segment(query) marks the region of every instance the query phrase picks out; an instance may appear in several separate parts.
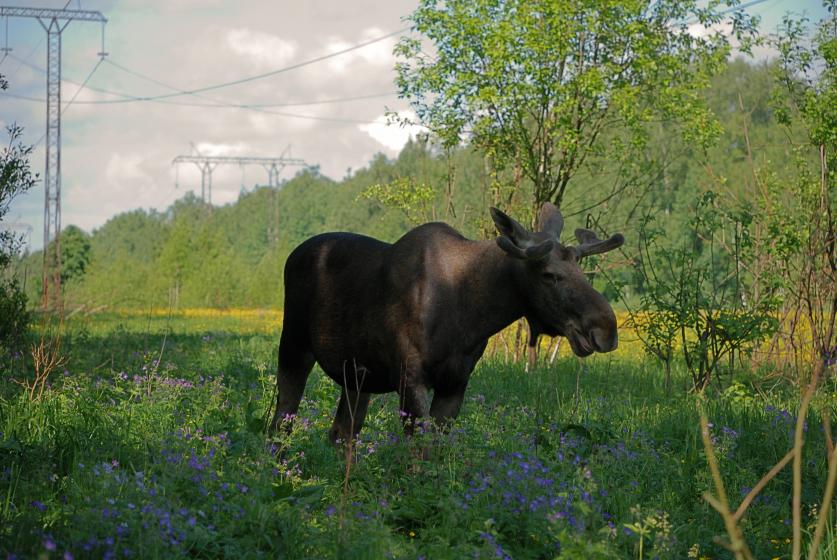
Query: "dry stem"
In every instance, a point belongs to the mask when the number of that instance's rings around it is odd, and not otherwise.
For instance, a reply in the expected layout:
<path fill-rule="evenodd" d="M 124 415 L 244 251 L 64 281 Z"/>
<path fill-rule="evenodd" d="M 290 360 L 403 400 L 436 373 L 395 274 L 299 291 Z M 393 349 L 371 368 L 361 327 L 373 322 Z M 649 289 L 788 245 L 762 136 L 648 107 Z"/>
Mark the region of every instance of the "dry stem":
<path fill-rule="evenodd" d="M 816 390 L 819 379 L 823 371 L 824 363 L 820 360 L 816 365 L 810 382 L 803 397 L 797 416 L 794 439 L 793 476 L 792 519 L 793 542 L 792 547 L 792 560 L 800 560 L 801 556 L 802 536 L 801 531 L 802 517 L 801 504 L 802 482 L 801 478 L 802 464 L 802 450 L 804 443 L 804 425 L 810 403 Z"/>
<path fill-rule="evenodd" d="M 816 560 L 818 549 L 824 535 L 827 521 L 830 511 L 835 489 L 835 482 L 837 482 L 837 453 L 832 449 L 831 453 L 828 457 L 829 463 L 829 469 L 826 486 L 821 504 L 816 527 L 809 551 L 808 560 Z"/>
<path fill-rule="evenodd" d="M 67 359 L 60 354 L 61 342 L 60 329 L 56 336 L 47 338 L 43 333 L 38 343 L 32 345 L 31 352 L 35 374 L 35 379 L 31 383 L 27 381 L 23 383 L 26 390 L 30 401 L 35 401 L 40 400 L 44 392 L 46 385 L 51 374 L 54 370 L 65 365 Z"/>
<path fill-rule="evenodd" d="M 730 539 L 729 548 L 735 556 L 736 560 L 754 560 L 735 518 L 729 508 L 727 496 L 714 451 L 710 436 L 708 422 L 705 413 L 701 412 L 700 420 L 701 428 L 701 434 L 709 466 L 718 496 L 717 498 L 706 492 L 703 496 L 708 503 L 719 512 L 723 519 L 727 533 Z"/>
<path fill-rule="evenodd" d="M 791 449 L 767 474 L 763 476 L 761 480 L 753 487 L 739 506 L 733 517 L 736 522 L 740 521 L 749 506 L 753 500 L 769 481 L 773 479 L 787 464 L 795 456 L 795 449 Z"/>

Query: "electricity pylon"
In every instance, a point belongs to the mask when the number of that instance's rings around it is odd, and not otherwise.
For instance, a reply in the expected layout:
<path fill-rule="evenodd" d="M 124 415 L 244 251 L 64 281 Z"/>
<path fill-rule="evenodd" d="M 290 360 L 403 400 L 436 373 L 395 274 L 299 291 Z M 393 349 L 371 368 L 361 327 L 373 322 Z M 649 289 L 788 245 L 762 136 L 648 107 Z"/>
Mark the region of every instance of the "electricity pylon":
<path fill-rule="evenodd" d="M 236 164 L 240 166 L 253 165 L 258 165 L 264 168 L 268 173 L 268 187 L 277 188 L 279 183 L 278 177 L 282 170 L 289 165 L 306 166 L 304 159 L 284 157 L 226 156 L 180 155 L 173 159 L 172 164 L 177 166 L 182 163 L 194 163 L 201 172 L 201 198 L 206 204 L 211 204 L 211 179 L 213 170 L 220 164 Z"/>
<path fill-rule="evenodd" d="M 280 157 L 226 156 L 179 155 L 171 163 L 177 167 L 180 163 L 193 163 L 201 170 L 201 195 L 203 202 L 211 205 L 211 178 L 212 172 L 219 164 L 237 164 L 242 168 L 247 165 L 258 165 L 264 168 L 268 174 L 268 185 L 270 189 L 270 207 L 268 211 L 267 239 L 274 243 L 278 240 L 278 233 L 279 213 L 277 192 L 279 185 L 279 175 L 284 168 L 289 165 L 306 166 L 304 160 L 297 158 L 286 157 L 285 153 L 289 152 L 289 146 Z"/>
<path fill-rule="evenodd" d="M 46 156 L 44 180 L 45 194 L 44 216 L 43 273 L 43 290 L 42 304 L 45 309 L 62 310 L 60 239 L 61 223 L 61 34 L 71 21 L 99 22 L 102 26 L 102 48 L 99 56 L 104 57 L 104 24 L 108 21 L 99 11 L 35 8 L 0 6 L 0 16 L 36 18 L 47 34 L 47 59 Z"/>

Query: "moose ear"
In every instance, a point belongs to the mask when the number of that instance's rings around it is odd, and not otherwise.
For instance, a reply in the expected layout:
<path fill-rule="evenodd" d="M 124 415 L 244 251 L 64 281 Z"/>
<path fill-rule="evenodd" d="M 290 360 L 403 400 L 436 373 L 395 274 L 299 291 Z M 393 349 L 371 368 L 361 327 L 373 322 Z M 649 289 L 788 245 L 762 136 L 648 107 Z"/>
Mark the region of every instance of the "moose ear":
<path fill-rule="evenodd" d="M 556 239 L 560 240 L 560 236 L 564 225 L 564 219 L 559 209 L 554 204 L 547 202 L 542 206 L 539 217 L 539 225 L 540 231 L 554 235 Z"/>
<path fill-rule="evenodd" d="M 497 229 L 501 235 L 506 237 L 521 249 L 525 249 L 530 243 L 531 239 L 531 235 L 529 231 L 516 221 L 500 210 L 492 206 L 490 210 L 492 218 Z"/>
<path fill-rule="evenodd" d="M 604 253 L 615 249 L 621 246 L 624 242 L 624 236 L 618 233 L 605 240 L 599 239 L 593 231 L 580 228 L 575 230 L 575 236 L 581 244 L 573 248 L 579 258 L 595 254 Z"/>
<path fill-rule="evenodd" d="M 518 246 L 509 239 L 506 235 L 502 235 L 496 239 L 498 246 L 511 256 L 515 258 L 532 261 L 541 261 L 545 259 L 553 249 L 554 245 L 553 240 L 547 240 L 535 245 L 530 246 L 525 249 Z"/>

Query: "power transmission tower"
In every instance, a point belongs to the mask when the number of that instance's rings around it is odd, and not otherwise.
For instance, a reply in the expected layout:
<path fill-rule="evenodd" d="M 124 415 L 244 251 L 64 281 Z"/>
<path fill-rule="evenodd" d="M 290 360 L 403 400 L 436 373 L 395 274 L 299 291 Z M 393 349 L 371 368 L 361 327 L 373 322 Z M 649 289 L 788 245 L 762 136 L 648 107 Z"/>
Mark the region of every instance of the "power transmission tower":
<path fill-rule="evenodd" d="M 236 164 L 242 167 L 249 165 L 257 165 L 262 167 L 268 172 L 268 185 L 271 190 L 271 201 L 268 213 L 267 238 L 274 243 L 278 238 L 278 200 L 276 195 L 279 185 L 279 174 L 288 165 L 305 166 L 304 160 L 285 156 L 288 150 L 287 148 L 280 157 L 231 156 L 178 155 L 172 162 L 173 165 L 178 166 L 182 163 L 194 163 L 201 172 L 201 196 L 204 203 L 211 205 L 211 195 L 212 171 L 220 164 Z"/>
<path fill-rule="evenodd" d="M 226 156 L 180 155 L 173 159 L 172 164 L 177 166 L 182 163 L 194 163 L 201 172 L 201 198 L 206 204 L 211 204 L 211 197 L 212 173 L 219 164 L 236 164 L 240 166 L 255 165 L 263 167 L 268 173 L 268 187 L 277 188 L 279 183 L 278 177 L 282 170 L 289 165 L 305 166 L 306 164 L 303 159 L 284 157 Z"/>
<path fill-rule="evenodd" d="M 44 180 L 45 194 L 44 216 L 43 307 L 60 311 L 62 307 L 61 280 L 61 263 L 59 238 L 61 226 L 61 35 L 69 23 L 74 20 L 100 23 L 102 27 L 102 50 L 98 53 L 100 57 L 106 56 L 104 49 L 104 24 L 108 21 L 99 11 L 36 8 L 0 6 L 0 16 L 13 17 L 24 17 L 36 19 L 47 33 L 47 59 L 46 156 Z"/>

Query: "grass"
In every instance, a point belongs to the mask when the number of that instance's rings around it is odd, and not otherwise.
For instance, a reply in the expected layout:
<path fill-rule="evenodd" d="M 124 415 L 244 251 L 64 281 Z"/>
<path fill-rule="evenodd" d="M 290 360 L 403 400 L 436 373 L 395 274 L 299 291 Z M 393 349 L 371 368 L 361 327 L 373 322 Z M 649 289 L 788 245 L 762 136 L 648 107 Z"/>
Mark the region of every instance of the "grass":
<path fill-rule="evenodd" d="M 723 521 L 700 496 L 712 486 L 700 433 L 697 399 L 684 393 L 666 398 L 659 366 L 636 357 L 604 355 L 583 363 L 564 355 L 551 366 L 524 373 L 522 366 L 484 359 L 474 373 L 460 417 L 449 434 L 425 433 L 408 442 L 402 437 L 394 394 L 374 397 L 351 464 L 326 439 L 338 395 L 337 387 L 319 371 L 312 374 L 293 434 L 267 443 L 262 428 L 273 394 L 278 324 L 273 315 L 231 314 L 180 316 L 113 314 L 70 318 L 62 342 L 67 371 L 57 371 L 39 401 L 27 398 L 19 383 L 32 368 L 24 356 L 8 364 L 0 382 L 0 553 L 12 557 L 129 557 L 430 558 L 730 558 L 713 538 L 724 533 Z M 735 384 L 705 400 L 716 452 L 733 509 L 791 445 L 799 394 L 780 385 L 764 393 L 738 372 Z M 770 482 L 748 511 L 741 527 L 756 558 L 790 558 L 791 474 L 787 469 Z M 837 413 L 837 386 L 831 374 L 809 415 L 803 469 L 803 528 L 811 533 L 827 472 L 824 439 L 817 420 L 822 409 Z M 837 559 L 837 534 L 833 515 L 820 559 Z M 429 460 L 417 460 L 424 445 L 430 448 Z"/>

